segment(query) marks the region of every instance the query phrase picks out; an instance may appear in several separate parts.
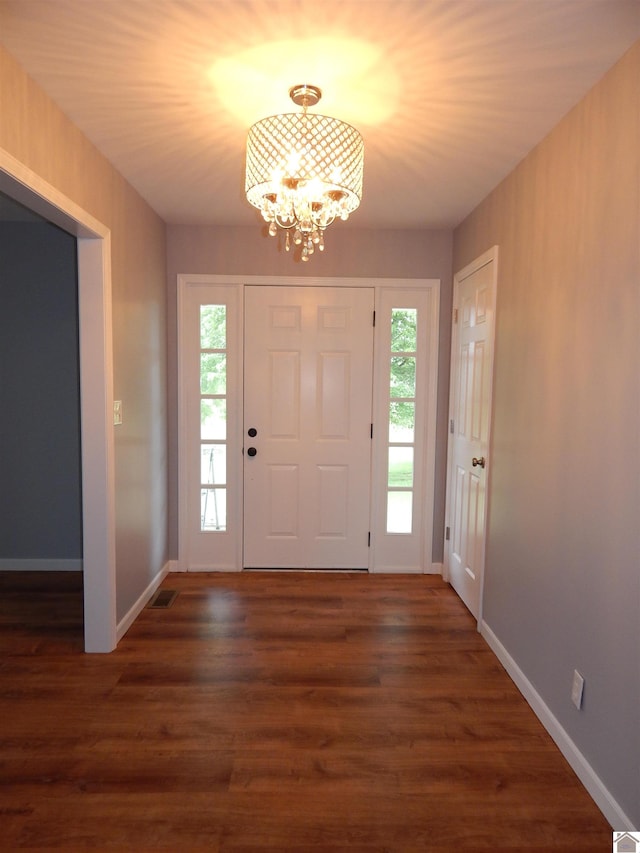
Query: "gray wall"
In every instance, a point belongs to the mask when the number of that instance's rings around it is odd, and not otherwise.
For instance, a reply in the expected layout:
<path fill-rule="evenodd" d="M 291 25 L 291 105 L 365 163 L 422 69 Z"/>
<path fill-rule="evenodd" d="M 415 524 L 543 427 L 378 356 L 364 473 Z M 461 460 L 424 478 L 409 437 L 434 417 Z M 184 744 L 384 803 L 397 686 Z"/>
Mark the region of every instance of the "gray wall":
<path fill-rule="evenodd" d="M 484 619 L 638 828 L 640 824 L 640 489 L 638 454 L 640 445 L 640 41 L 455 232 L 454 267 L 458 270 L 493 244 L 500 245 L 493 436 Z M 583 710 L 577 711 L 570 702 L 570 684 L 574 667 L 586 678 Z"/>
<path fill-rule="evenodd" d="M 1 222 L 0 231 L 0 425 L 0 561 L 16 560 L 15 568 L 25 568 L 19 561 L 26 559 L 81 560 L 82 552 L 78 333 L 76 239 L 52 225 L 23 222 Z"/>
<path fill-rule="evenodd" d="M 443 558 L 444 508 L 445 497 L 451 301 L 452 297 L 452 231 L 363 230 L 339 222 L 327 230 L 325 253 L 317 253 L 305 264 L 278 248 L 277 239 L 266 236 L 257 215 L 255 227 L 226 227 L 168 226 L 167 237 L 169 360 L 169 409 L 170 497 L 170 552 L 174 560 L 178 555 L 177 469 L 177 274 L 243 275 L 292 277 L 415 278 L 433 278 L 441 280 L 436 472 L 432 560 L 440 563 Z"/>
<path fill-rule="evenodd" d="M 0 46 L 0 102 L 3 108 L 0 123 L 0 148 L 100 222 L 110 231 L 113 332 L 113 381 L 115 398 L 123 401 L 124 422 L 115 432 L 116 591 L 118 620 L 123 619 L 167 563 L 167 486 L 166 313 L 166 253 L 164 224 L 148 205 L 3 48 Z"/>

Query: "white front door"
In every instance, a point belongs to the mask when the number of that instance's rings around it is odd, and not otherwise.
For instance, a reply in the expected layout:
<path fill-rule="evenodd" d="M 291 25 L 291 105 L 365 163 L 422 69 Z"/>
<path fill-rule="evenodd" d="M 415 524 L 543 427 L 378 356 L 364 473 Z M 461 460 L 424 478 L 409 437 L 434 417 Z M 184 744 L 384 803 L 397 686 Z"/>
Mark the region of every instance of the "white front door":
<path fill-rule="evenodd" d="M 178 276 L 178 329 L 179 571 L 239 571 L 244 567 L 343 568 L 387 572 L 432 572 L 432 524 L 434 504 L 439 281 L 375 280 L 326 279 L 326 286 L 293 278 L 286 286 L 278 279 L 198 275 Z M 373 304 L 377 315 L 374 355 Z"/>
<path fill-rule="evenodd" d="M 373 288 L 249 286 L 245 287 L 244 443 L 244 566 L 248 568 L 329 568 L 366 569 L 369 564 L 369 542 L 374 296 Z"/>
<path fill-rule="evenodd" d="M 495 249 L 458 273 L 454 279 L 454 320 L 452 342 L 452 359 L 447 527 L 447 549 L 449 581 L 475 617 L 480 618 L 485 548 L 487 479 L 490 461 L 489 448 L 493 354 L 496 265 Z"/>

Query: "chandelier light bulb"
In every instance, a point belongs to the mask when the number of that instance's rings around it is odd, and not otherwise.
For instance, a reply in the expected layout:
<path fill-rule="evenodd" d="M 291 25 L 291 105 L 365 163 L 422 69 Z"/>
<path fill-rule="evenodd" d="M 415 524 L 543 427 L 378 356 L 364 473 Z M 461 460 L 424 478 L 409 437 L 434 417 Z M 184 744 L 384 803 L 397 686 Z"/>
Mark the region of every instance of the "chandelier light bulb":
<path fill-rule="evenodd" d="M 289 93 L 295 105 L 302 106 L 302 112 L 281 114 L 261 119 L 249 129 L 247 144 L 245 190 L 248 201 L 261 211 L 263 219 L 269 223 L 269 234 L 275 237 L 280 229 L 286 232 L 285 248 L 288 252 L 292 243 L 302 245 L 301 258 L 306 262 L 317 245 L 321 252 L 324 248 L 324 230 L 337 219 L 346 220 L 359 205 L 362 195 L 364 145 L 360 132 L 338 119 L 306 112 L 308 107 L 317 104 L 321 96 L 320 88 L 308 85 L 293 86 Z"/>

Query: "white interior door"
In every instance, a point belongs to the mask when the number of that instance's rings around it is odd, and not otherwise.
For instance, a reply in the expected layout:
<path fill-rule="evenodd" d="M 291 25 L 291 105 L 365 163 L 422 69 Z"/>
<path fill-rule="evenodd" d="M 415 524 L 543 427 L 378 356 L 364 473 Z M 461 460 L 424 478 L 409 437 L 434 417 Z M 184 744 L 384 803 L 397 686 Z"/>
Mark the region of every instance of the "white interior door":
<path fill-rule="evenodd" d="M 250 568 L 337 568 L 366 569 L 369 563 L 369 541 L 374 292 L 372 288 L 247 286 L 245 290 L 244 436 L 244 566 Z"/>
<path fill-rule="evenodd" d="M 454 276 L 454 320 L 452 342 L 452 363 L 447 528 L 447 548 L 449 581 L 475 617 L 480 618 L 485 549 L 487 480 L 490 460 L 489 451 L 493 354 L 496 267 L 495 249 Z"/>

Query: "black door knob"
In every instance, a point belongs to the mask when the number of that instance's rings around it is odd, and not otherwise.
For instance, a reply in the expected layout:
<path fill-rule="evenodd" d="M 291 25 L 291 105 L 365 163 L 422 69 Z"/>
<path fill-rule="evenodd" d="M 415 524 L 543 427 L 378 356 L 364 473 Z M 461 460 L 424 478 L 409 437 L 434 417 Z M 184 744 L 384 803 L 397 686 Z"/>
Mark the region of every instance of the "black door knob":
<path fill-rule="evenodd" d="M 253 428 L 249 428 L 248 432 L 248 436 L 253 437 L 257 436 L 257 429 Z"/>
<path fill-rule="evenodd" d="M 249 447 L 247 451 L 248 456 L 252 457 L 256 456 L 258 450 L 254 447 Z"/>

